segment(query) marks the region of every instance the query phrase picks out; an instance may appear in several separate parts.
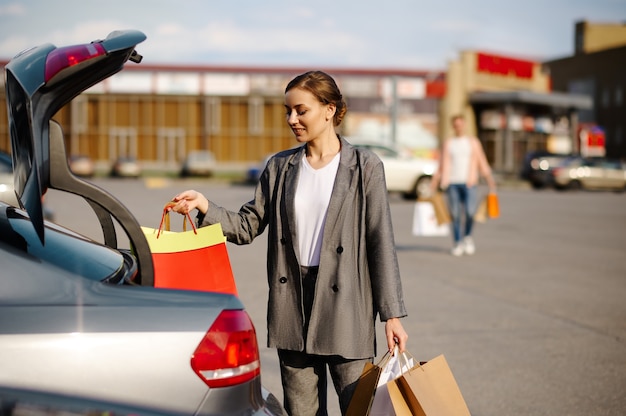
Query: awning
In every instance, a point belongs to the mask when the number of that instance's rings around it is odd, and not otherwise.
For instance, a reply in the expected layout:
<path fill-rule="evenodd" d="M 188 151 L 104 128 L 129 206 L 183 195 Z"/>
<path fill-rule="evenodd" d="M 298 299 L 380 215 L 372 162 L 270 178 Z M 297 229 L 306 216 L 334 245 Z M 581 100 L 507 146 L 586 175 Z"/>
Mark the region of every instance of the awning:
<path fill-rule="evenodd" d="M 505 92 L 475 92 L 470 94 L 469 99 L 470 103 L 481 103 L 522 104 L 541 105 L 556 108 L 588 110 L 593 108 L 593 98 L 587 95 L 557 92 L 547 93 L 541 93 L 526 91 L 507 91 Z"/>

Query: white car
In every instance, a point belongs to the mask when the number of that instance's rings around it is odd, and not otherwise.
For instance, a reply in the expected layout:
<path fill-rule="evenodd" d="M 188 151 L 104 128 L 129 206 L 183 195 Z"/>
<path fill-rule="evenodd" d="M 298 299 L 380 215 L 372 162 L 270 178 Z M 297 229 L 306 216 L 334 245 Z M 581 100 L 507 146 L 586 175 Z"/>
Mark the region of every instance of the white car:
<path fill-rule="evenodd" d="M 216 167 L 216 160 L 215 156 L 211 151 L 205 150 L 195 150 L 190 152 L 185 159 L 182 166 L 180 175 L 183 177 L 196 176 L 211 176 L 214 174 Z"/>
<path fill-rule="evenodd" d="M 414 198 L 420 195 L 428 194 L 432 178 L 438 167 L 438 161 L 433 159 L 419 158 L 402 154 L 397 150 L 391 147 L 381 144 L 360 142 L 350 142 L 355 146 L 368 148 L 379 156 L 384 165 L 387 188 L 389 192 L 401 192 L 405 197 Z"/>

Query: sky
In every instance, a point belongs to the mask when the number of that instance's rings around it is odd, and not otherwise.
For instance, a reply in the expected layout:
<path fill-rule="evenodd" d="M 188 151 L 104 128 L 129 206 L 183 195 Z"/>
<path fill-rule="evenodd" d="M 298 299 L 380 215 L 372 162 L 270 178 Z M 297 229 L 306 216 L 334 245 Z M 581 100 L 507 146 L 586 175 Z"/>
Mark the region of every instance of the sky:
<path fill-rule="evenodd" d="M 175 65 L 273 67 L 428 70 L 445 70 L 449 61 L 457 59 L 461 50 L 477 50 L 516 58 L 543 61 L 566 57 L 573 54 L 575 23 L 580 20 L 614 23 L 626 22 L 626 0 L 475 0 L 471 1 L 455 0 L 319 0 L 309 1 L 265 0 L 112 0 L 102 1 L 80 0 L 0 0 L 0 60 L 8 60 L 24 49 L 46 43 L 64 46 L 101 39 L 114 30 L 133 29 L 142 31 L 148 38 L 136 48 L 147 64 Z"/>

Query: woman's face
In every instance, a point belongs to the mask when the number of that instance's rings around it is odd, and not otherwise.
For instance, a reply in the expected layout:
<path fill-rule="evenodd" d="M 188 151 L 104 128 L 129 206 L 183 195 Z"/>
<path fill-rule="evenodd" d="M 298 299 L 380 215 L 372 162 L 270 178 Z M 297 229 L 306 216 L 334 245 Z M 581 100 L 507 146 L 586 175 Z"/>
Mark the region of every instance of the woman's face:
<path fill-rule="evenodd" d="M 305 143 L 309 142 L 330 133 L 334 134 L 333 118 L 335 111 L 335 106 L 332 104 L 323 104 L 309 91 L 299 88 L 294 88 L 286 92 L 285 97 L 285 103 L 286 119 L 294 134 L 298 142 Z"/>

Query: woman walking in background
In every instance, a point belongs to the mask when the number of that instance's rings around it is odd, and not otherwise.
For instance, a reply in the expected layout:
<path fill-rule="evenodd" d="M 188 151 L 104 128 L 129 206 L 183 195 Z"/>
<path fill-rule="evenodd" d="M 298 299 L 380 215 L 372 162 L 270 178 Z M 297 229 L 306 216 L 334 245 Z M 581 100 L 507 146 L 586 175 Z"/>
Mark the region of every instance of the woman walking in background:
<path fill-rule="evenodd" d="M 253 199 L 234 212 L 217 205 L 197 191 L 189 190 L 176 196 L 173 210 L 183 214 L 195 209 L 199 211 L 197 219 L 200 226 L 220 223 L 229 242 L 246 245 L 268 228 L 267 268 L 269 289 L 268 312 L 268 346 L 278 348 L 285 407 L 289 415 L 327 415 L 326 376 L 328 370 L 339 398 L 341 412 L 345 413 L 365 364 L 376 356 L 375 321 L 377 314 L 385 323 L 386 347 L 392 352 L 397 343 L 400 352 L 405 350 L 408 337 L 399 318 L 406 317 L 383 167 L 379 158 L 370 151 L 354 147 L 334 131 L 346 114 L 346 104 L 334 80 L 322 71 L 311 71 L 296 77 L 287 86 L 285 92 L 286 120 L 301 146 L 278 153 L 269 160 L 256 187 Z"/>
<path fill-rule="evenodd" d="M 496 193 L 496 185 L 479 138 L 467 136 L 465 132 L 465 118 L 461 115 L 454 115 L 451 120 L 454 131 L 454 136 L 444 141 L 438 170 L 434 176 L 431 185 L 431 191 L 435 192 L 438 186 L 447 193 L 449 210 L 451 214 L 454 244 L 450 254 L 457 256 L 474 254 L 476 249 L 472 234 L 474 219 L 478 204 L 477 186 L 481 174 L 486 180 L 491 193 Z"/>

